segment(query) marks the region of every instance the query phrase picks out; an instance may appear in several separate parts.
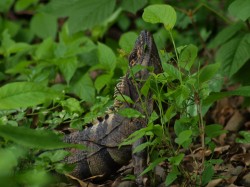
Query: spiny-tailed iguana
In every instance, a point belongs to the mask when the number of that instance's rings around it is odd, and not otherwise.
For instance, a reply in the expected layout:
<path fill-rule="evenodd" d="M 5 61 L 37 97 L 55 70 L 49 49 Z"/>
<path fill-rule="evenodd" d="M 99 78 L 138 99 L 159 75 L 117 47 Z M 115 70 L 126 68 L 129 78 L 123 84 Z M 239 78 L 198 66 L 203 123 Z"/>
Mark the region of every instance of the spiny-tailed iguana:
<path fill-rule="evenodd" d="M 147 118 L 128 118 L 120 115 L 115 111 L 110 114 L 102 121 L 97 124 L 80 131 L 74 132 L 66 136 L 64 142 L 82 144 L 86 146 L 88 150 L 70 149 L 71 155 L 64 160 L 68 163 L 76 165 L 71 175 L 80 179 L 85 179 L 92 176 L 109 175 L 115 172 L 122 166 L 126 165 L 131 160 L 132 154 L 132 149 L 142 142 L 144 140 L 140 139 L 131 146 L 123 146 L 118 148 L 121 143 L 131 134 L 137 130 L 146 126 L 147 122 Z M 153 113 L 153 101 L 151 92 L 148 93 L 147 97 L 141 95 L 138 92 L 142 87 L 147 79 L 150 75 L 149 67 L 153 67 L 153 73 L 157 74 L 161 72 L 162 68 L 157 49 L 152 36 L 148 31 L 142 31 L 135 43 L 135 45 L 129 57 L 129 69 L 125 76 L 121 79 L 116 88 L 116 93 L 130 97 L 135 104 L 132 104 L 115 100 L 114 105 L 116 109 L 132 108 L 139 111 L 144 115 Z M 137 176 L 142 172 L 145 164 L 141 157 L 144 157 L 143 153 L 144 152 L 133 154 L 133 162 L 135 169 L 134 171 Z M 146 66 L 131 77 L 131 68 L 136 65 Z"/>

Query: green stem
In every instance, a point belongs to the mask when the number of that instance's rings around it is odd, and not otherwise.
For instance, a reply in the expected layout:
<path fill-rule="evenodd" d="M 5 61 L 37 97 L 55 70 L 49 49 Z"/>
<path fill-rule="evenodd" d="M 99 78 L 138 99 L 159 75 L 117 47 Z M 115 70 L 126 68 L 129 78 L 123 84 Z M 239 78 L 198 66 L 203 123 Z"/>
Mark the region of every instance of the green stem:
<path fill-rule="evenodd" d="M 179 59 L 177 50 L 174 39 L 173 40 L 173 36 L 172 33 L 170 29 L 167 29 L 170 35 L 171 40 L 174 48 L 177 60 L 177 64 L 179 72 L 181 72 L 179 64 Z M 182 84 L 182 78 L 180 75 L 179 79 L 181 84 Z"/>

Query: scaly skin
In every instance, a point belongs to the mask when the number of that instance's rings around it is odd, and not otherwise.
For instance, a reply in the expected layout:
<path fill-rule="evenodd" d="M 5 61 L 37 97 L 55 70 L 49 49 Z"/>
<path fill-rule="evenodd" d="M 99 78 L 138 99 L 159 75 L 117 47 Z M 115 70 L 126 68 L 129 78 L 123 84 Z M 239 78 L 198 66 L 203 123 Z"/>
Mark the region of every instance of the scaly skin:
<path fill-rule="evenodd" d="M 66 163 L 70 163 L 77 165 L 71 174 L 72 175 L 80 179 L 85 179 L 92 176 L 104 175 L 106 176 L 112 174 L 122 166 L 126 165 L 131 160 L 132 154 L 132 148 L 141 143 L 143 139 L 138 140 L 133 146 L 123 146 L 118 150 L 118 146 L 131 134 L 137 130 L 146 126 L 147 122 L 147 118 L 127 118 L 120 115 L 114 111 L 111 115 L 110 113 L 107 118 L 97 124 L 80 131 L 71 133 L 65 137 L 64 142 L 82 144 L 87 146 L 88 150 L 70 149 L 72 154 L 65 159 Z M 150 33 L 146 31 L 142 31 L 136 41 L 134 48 L 129 57 L 129 69 L 125 76 L 123 77 L 117 87 L 116 93 L 129 96 L 133 100 L 135 104 L 131 104 L 124 102 L 122 103 L 116 99 L 114 105 L 115 109 L 132 108 L 137 110 L 146 116 L 146 111 L 149 116 L 153 110 L 152 92 L 148 93 L 147 97 L 141 96 L 135 91 L 141 89 L 145 81 L 150 76 L 150 72 L 145 68 L 137 73 L 133 76 L 130 76 L 130 68 L 139 64 L 146 67 L 153 66 L 153 73 L 157 74 L 162 71 L 161 64 L 156 46 Z M 145 158 L 143 161 L 144 153 L 142 152 L 134 155 L 133 161 L 135 168 L 135 174 L 138 176 L 143 170 L 145 166 Z M 142 182 L 142 177 L 137 180 L 138 184 Z M 143 110 L 142 103 L 145 105 Z M 147 111 L 144 110 L 146 107 Z"/>

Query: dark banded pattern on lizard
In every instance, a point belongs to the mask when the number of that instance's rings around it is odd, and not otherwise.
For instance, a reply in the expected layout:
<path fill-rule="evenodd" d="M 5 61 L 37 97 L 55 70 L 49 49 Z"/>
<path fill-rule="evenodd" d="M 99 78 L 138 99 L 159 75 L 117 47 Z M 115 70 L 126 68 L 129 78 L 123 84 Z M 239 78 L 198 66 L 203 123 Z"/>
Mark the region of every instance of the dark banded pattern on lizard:
<path fill-rule="evenodd" d="M 150 75 L 150 73 L 147 67 L 153 67 L 153 73 L 157 74 L 163 71 L 157 49 L 152 36 L 148 31 L 142 31 L 135 43 L 134 48 L 129 57 L 129 67 L 128 71 L 118 84 L 116 89 L 116 93 L 128 96 L 135 102 L 132 104 L 115 100 L 114 105 L 115 110 L 113 113 L 109 114 L 107 118 L 97 124 L 80 131 L 74 132 L 66 136 L 64 142 L 82 144 L 86 146 L 88 150 L 70 149 L 71 155 L 66 158 L 65 161 L 71 164 L 76 164 L 75 168 L 71 174 L 72 175 L 80 179 L 84 179 L 92 176 L 105 175 L 109 175 L 113 173 L 122 166 L 128 164 L 132 157 L 132 146 L 122 146 L 119 150 L 118 148 L 119 144 L 123 142 L 130 134 L 146 126 L 147 122 L 147 118 L 127 118 L 120 115 L 115 112 L 117 110 L 125 108 L 132 108 L 137 110 L 146 116 L 146 112 L 149 116 L 153 110 L 153 101 L 151 92 L 148 93 L 147 97 L 141 95 L 136 91 L 141 89 L 144 83 Z M 130 77 L 130 68 L 136 65 L 146 66 L 134 75 Z M 143 162 L 139 160 L 142 155 L 138 154 L 137 153 L 135 161 L 135 167 L 141 167 Z M 142 103 L 145 104 L 146 111 L 143 110 Z M 141 169 L 136 172 L 137 176 L 139 171 L 143 170 Z M 138 145 L 141 141 L 136 142 Z"/>

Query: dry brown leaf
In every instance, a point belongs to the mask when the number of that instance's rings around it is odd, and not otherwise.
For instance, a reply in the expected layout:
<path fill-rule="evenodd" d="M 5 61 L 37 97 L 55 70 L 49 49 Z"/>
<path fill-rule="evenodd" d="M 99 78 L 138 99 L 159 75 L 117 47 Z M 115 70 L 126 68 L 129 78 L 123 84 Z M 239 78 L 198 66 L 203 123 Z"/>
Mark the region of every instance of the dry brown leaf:
<path fill-rule="evenodd" d="M 211 181 L 205 186 L 208 187 L 215 187 L 223 181 L 223 179 L 215 179 Z"/>
<path fill-rule="evenodd" d="M 225 127 L 225 130 L 236 132 L 237 131 L 243 126 L 245 119 L 245 117 L 237 110 L 236 110 L 231 118 L 230 118 Z"/>

